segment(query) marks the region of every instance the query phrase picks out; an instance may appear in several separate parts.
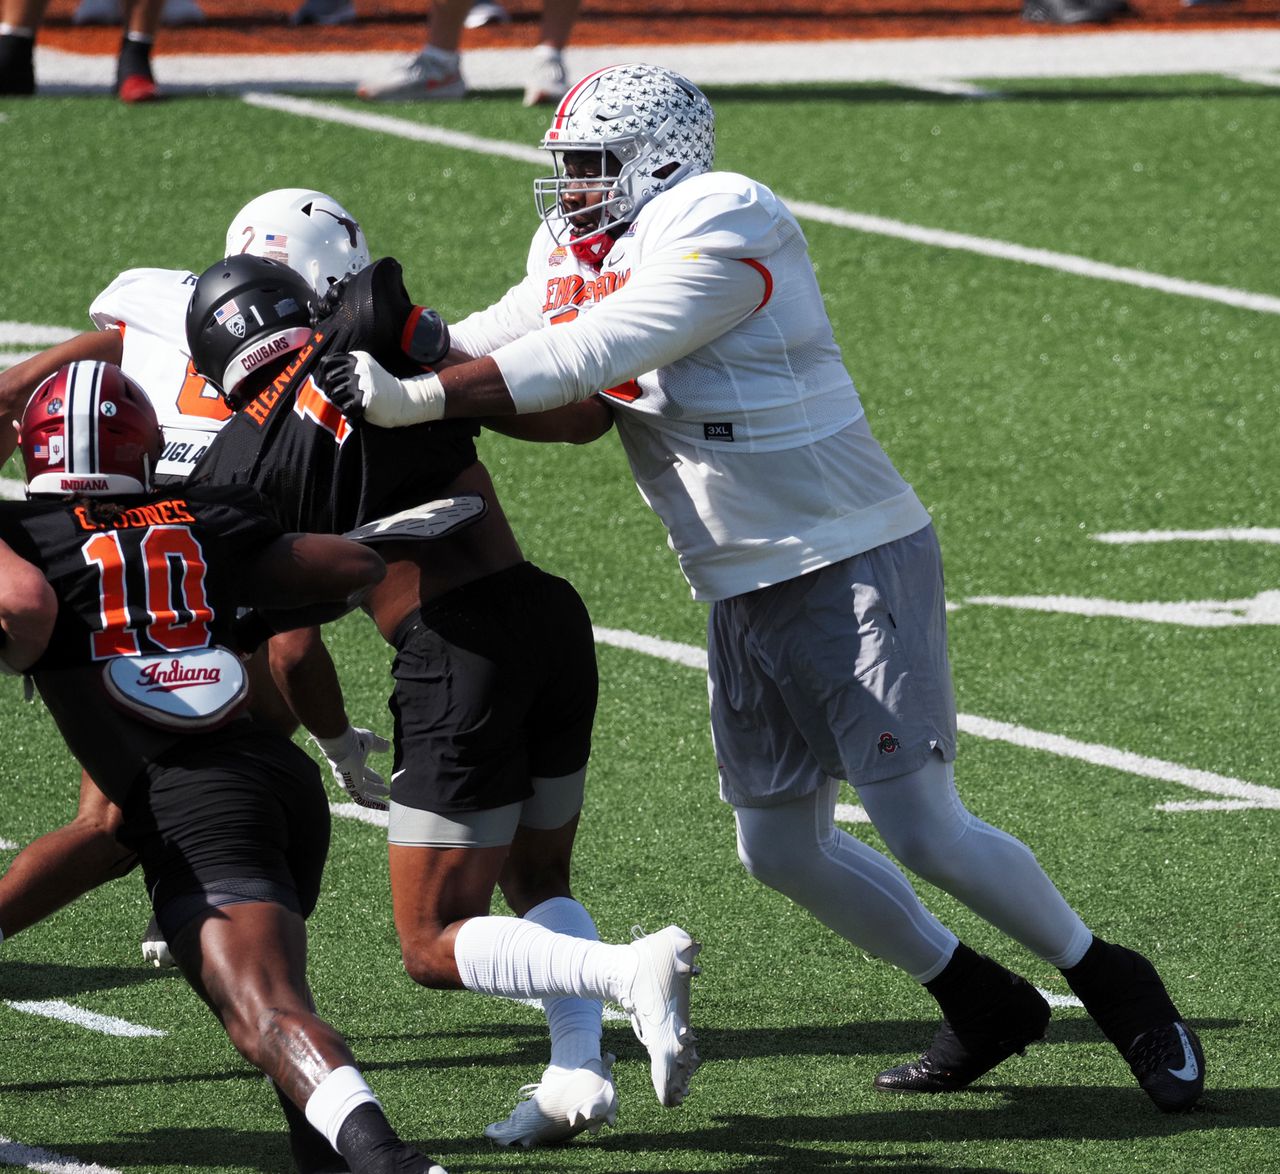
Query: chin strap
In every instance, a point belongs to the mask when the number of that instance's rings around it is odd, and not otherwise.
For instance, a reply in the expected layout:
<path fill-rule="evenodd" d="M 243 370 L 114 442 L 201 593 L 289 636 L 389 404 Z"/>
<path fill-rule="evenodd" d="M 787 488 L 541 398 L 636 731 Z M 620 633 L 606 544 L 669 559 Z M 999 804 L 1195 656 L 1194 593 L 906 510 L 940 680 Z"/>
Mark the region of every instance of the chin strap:
<path fill-rule="evenodd" d="M 578 261 L 599 269 L 616 241 L 608 232 L 599 231 L 588 236 L 571 239 L 568 247 Z"/>

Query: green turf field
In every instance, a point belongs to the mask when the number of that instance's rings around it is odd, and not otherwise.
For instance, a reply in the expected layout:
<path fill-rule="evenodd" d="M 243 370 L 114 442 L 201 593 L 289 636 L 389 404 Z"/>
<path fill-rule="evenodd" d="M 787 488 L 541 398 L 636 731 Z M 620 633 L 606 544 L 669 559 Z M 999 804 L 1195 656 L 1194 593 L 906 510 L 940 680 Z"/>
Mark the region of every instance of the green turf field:
<path fill-rule="evenodd" d="M 557 1150 L 506 1153 L 479 1137 L 545 1062 L 541 1014 L 516 1003 L 417 989 L 399 967 L 380 829 L 337 817 L 323 901 L 312 921 L 312 980 L 322 1012 L 344 1031 L 400 1131 L 457 1172 L 1000 1171 L 1012 1174 L 1280 1171 L 1280 737 L 1275 680 L 1280 657 L 1280 468 L 1276 411 L 1280 396 L 1280 91 L 1197 77 L 1001 83 L 995 100 L 963 100 L 883 88 L 716 89 L 721 167 L 748 172 L 790 199 L 1213 287 L 1192 296 L 974 251 L 803 219 L 831 315 L 876 433 L 934 514 L 947 562 L 952 651 L 963 730 L 956 776 L 972 810 L 1026 840 L 1095 930 L 1151 953 L 1206 1048 L 1209 1082 L 1201 1110 L 1179 1119 L 1159 1115 L 1079 1008 L 1057 1008 L 1047 1041 L 951 1099 L 893 1099 L 870 1089 L 874 1072 L 919 1051 L 934 1030 L 933 1001 L 910 980 L 854 950 L 744 874 L 735 859 L 731 813 L 719 803 L 697 669 L 602 643 L 602 698 L 575 884 L 608 939 L 679 920 L 705 942 L 693 1013 L 705 1063 L 683 1108 L 664 1111 L 653 1100 L 643 1050 L 620 1019 L 605 1022 L 623 1104 L 616 1128 Z M 360 215 L 373 250 L 402 258 L 413 295 L 455 317 L 494 298 L 519 276 L 533 225 L 533 165 L 211 97 L 129 109 L 110 99 L 0 100 L 4 238 L 0 322 L 82 328 L 90 298 L 125 266 L 202 267 L 220 255 L 225 224 L 246 199 L 269 187 L 317 186 Z M 129 876 L 0 947 L 0 1138 L 77 1162 L 66 1171 L 288 1171 L 275 1099 L 179 978 L 141 968 L 137 943 L 148 914 L 140 880 Z M 701 647 L 703 621 L 612 437 L 581 450 L 485 439 L 484 454 L 528 556 L 576 583 L 599 626 Z M 76 774 L 46 715 L 11 681 L 0 686 L 0 840 L 20 846 L 73 812 Z M 368 622 L 352 617 L 330 631 L 355 720 L 385 730 L 388 653 Z M 390 116 L 527 147 L 537 141 L 545 116 L 497 93 Z M 924 899 L 965 938 L 1057 995 L 1068 993 L 1057 972 L 932 889 Z M 51 999 L 165 1034 L 114 1037 L 12 1005 Z M 33 1160 L 0 1139 L 0 1163 Z M 8 351 L 35 349 L 10 329 Z"/>

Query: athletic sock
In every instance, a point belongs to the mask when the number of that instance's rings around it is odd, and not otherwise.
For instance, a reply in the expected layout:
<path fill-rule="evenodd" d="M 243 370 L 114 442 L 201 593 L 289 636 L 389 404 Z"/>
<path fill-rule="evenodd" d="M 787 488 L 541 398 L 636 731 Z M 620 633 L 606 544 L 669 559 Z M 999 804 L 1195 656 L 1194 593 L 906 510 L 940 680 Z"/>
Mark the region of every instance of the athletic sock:
<path fill-rule="evenodd" d="M 150 57 L 154 39 L 146 34 L 128 32 L 122 42 L 118 57 L 116 86 L 118 90 L 126 77 L 139 76 L 153 82 Z"/>
<path fill-rule="evenodd" d="M 993 1019 L 999 1016 L 1004 1007 L 1010 986 L 1023 981 L 1000 964 L 959 942 L 950 960 L 936 977 L 923 984 L 937 1001 L 945 1018 L 960 1035 L 969 1030 L 989 1030 Z"/>
<path fill-rule="evenodd" d="M 399 1138 L 376 1102 L 360 1104 L 346 1116 L 338 1132 L 337 1149 L 346 1160 L 353 1174 L 430 1174 L 439 1167 Z"/>
<path fill-rule="evenodd" d="M 543 998 L 552 994 L 617 1000 L 629 992 L 639 961 L 631 947 L 606 944 L 552 932 L 523 918 L 486 916 L 468 919 L 455 936 L 454 956 L 463 985 L 469 990 L 515 998 Z"/>
<path fill-rule="evenodd" d="M 551 1044 L 550 1066 L 576 1070 L 592 1060 L 599 1060 L 602 1031 L 602 1002 L 598 999 L 586 999 L 573 996 L 550 996 L 541 1001 L 547 1018 Z M 597 928 L 588 911 L 577 901 L 569 897 L 556 897 L 543 902 L 526 912 L 524 918 L 553 932 L 591 941 L 599 941 Z"/>
<path fill-rule="evenodd" d="M 21 96 L 33 94 L 35 89 L 33 56 L 34 34 L 31 29 L 0 23 L 0 95 Z"/>
<path fill-rule="evenodd" d="M 1126 947 L 1108 943 L 1095 936 L 1079 964 L 1061 971 L 1069 985 L 1106 1036 L 1124 1054 L 1138 1036 L 1154 1028 L 1175 1022 L 1180 1016 L 1153 964 L 1141 954 Z"/>
<path fill-rule="evenodd" d="M 289 1130 L 289 1140 L 292 1157 L 298 1174 L 344 1174 L 350 1170 L 347 1164 L 322 1133 L 309 1122 L 304 1112 L 295 1105 L 273 1080 L 272 1085 L 280 1102 Z"/>

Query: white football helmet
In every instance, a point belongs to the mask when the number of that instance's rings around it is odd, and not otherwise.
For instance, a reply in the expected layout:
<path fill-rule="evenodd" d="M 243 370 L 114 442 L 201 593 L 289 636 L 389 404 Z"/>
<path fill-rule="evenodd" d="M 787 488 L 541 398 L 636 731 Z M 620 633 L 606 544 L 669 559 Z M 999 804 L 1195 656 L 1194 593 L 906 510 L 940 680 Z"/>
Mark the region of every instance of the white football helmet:
<path fill-rule="evenodd" d="M 266 192 L 247 203 L 236 216 L 227 230 L 225 256 L 248 254 L 282 262 L 303 275 L 321 296 L 332 284 L 370 264 L 369 248 L 359 223 L 334 198 L 315 190 L 291 188 Z"/>
<path fill-rule="evenodd" d="M 540 214 L 560 243 L 571 230 L 561 204 L 561 196 L 571 185 L 576 192 L 597 191 L 603 196 L 596 236 L 630 222 L 648 200 L 690 176 L 709 171 L 713 165 L 715 141 L 714 116 L 710 103 L 693 82 L 661 66 L 638 63 L 602 68 L 576 83 L 561 101 L 540 147 L 552 153 L 557 174 L 535 180 L 535 197 Z M 601 151 L 601 172 L 617 171 L 598 180 L 569 179 L 564 172 L 564 153 Z M 607 167 L 609 155 L 617 162 Z"/>

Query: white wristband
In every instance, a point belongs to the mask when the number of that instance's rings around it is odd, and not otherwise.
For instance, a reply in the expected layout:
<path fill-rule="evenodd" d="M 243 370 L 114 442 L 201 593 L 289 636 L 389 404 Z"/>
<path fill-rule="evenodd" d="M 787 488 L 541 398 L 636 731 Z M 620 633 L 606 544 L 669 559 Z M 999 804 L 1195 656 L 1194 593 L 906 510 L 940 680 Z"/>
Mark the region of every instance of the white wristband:
<path fill-rule="evenodd" d="M 391 374 L 366 352 L 356 351 L 353 355 L 365 420 L 379 427 L 399 427 L 426 421 L 437 421 L 444 418 L 445 393 L 439 377 L 432 372 L 401 380 Z"/>
<path fill-rule="evenodd" d="M 349 756 L 358 748 L 358 736 L 354 727 L 349 724 L 345 731 L 333 738 L 322 738 L 312 735 L 313 740 L 330 761 L 338 761 Z"/>

